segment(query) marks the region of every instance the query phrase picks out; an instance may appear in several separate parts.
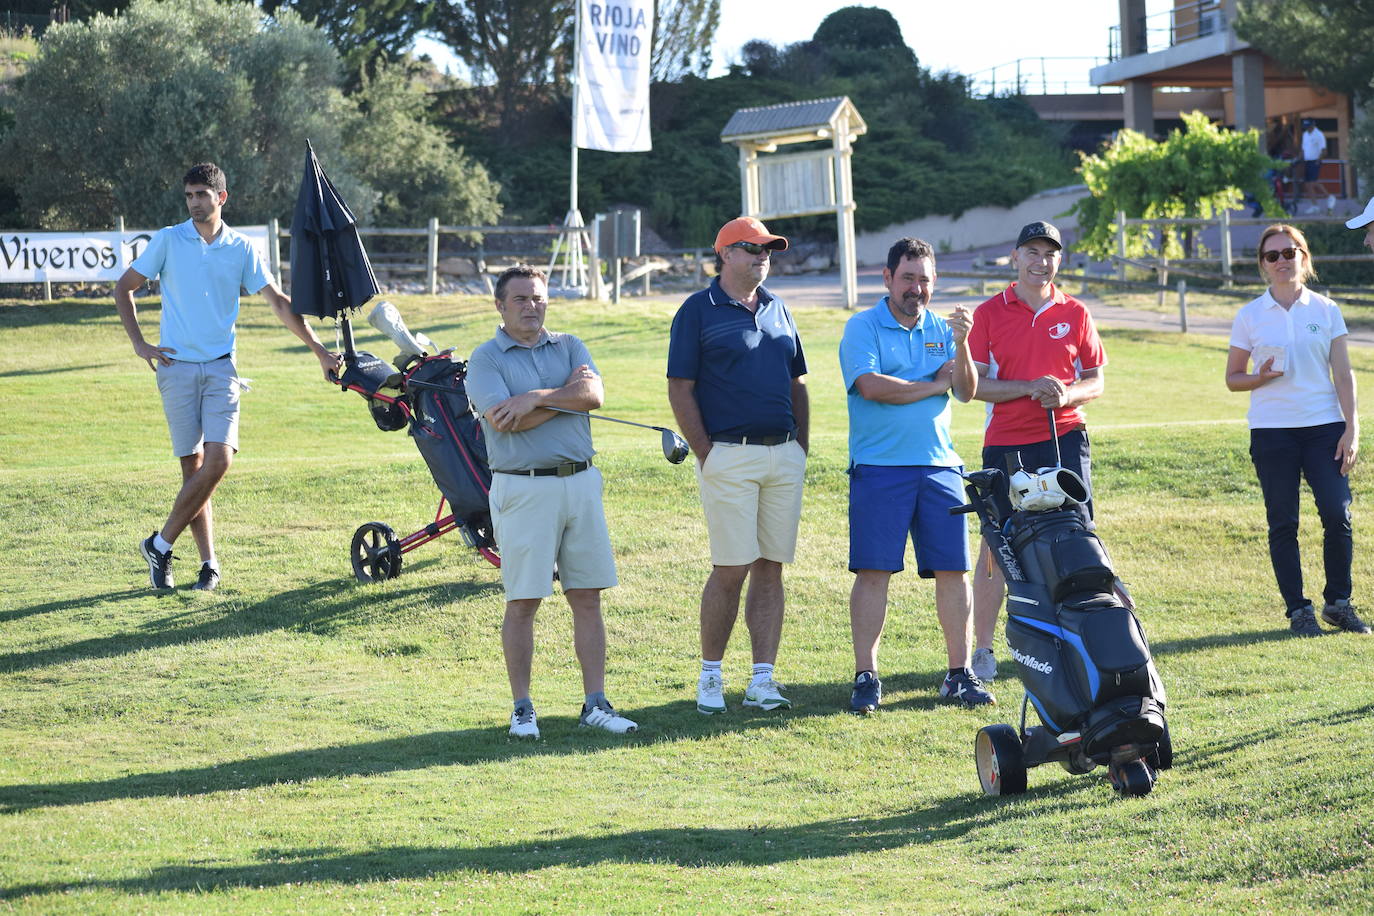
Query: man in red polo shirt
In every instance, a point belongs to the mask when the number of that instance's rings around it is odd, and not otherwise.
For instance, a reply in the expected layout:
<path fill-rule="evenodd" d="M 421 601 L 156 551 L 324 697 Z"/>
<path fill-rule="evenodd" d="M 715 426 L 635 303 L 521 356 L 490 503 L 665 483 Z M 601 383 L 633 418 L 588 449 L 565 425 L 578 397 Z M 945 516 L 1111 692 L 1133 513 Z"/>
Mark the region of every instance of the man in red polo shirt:
<path fill-rule="evenodd" d="M 1062 466 L 1079 474 L 1091 491 L 1090 449 L 1081 406 L 1102 394 L 1106 356 L 1087 307 L 1053 285 L 1063 255 L 1060 232 L 1048 222 L 1035 221 L 1022 228 L 1012 258 L 1019 279 L 1009 287 L 977 307 L 967 343 L 980 376 L 975 397 L 990 404 L 982 457 L 984 468 L 1006 469 L 1006 455 L 1019 451 L 1023 465 L 1032 469 L 1055 465 L 1055 441 L 1050 438 L 1046 409 L 1053 409 Z M 996 660 L 991 645 L 1005 590 L 1003 575 L 986 550 L 981 552 L 973 582 L 974 652 L 971 665 L 978 678 L 987 683 L 996 677 Z M 994 494 L 1002 513 L 1011 512 L 1006 493 Z M 1083 509 L 1091 528 L 1092 500 Z"/>

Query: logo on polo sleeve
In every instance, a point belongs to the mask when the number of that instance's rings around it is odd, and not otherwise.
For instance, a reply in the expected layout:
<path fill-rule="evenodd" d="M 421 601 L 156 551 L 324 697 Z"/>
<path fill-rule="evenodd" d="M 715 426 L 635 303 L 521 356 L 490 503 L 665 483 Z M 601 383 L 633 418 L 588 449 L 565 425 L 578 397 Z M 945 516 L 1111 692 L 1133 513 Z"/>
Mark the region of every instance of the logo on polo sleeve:
<path fill-rule="evenodd" d="M 1050 337 L 1057 340 L 1066 336 L 1072 328 L 1068 322 L 1061 322 L 1050 327 L 1048 332 Z"/>

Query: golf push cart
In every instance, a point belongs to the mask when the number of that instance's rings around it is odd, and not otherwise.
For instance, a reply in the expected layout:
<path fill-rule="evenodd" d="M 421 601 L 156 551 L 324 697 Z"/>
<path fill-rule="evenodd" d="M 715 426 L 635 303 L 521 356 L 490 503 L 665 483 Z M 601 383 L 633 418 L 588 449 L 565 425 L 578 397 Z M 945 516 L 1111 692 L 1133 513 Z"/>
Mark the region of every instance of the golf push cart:
<path fill-rule="evenodd" d="M 1006 639 L 1024 688 L 1019 728 L 1001 723 L 980 728 L 975 740 L 975 761 L 983 791 L 989 795 L 1019 794 L 1027 790 L 1027 769 L 1055 761 L 1072 774 L 1086 774 L 1097 766 L 1105 766 L 1114 789 L 1124 795 L 1142 796 L 1151 792 L 1160 771 L 1171 768 L 1173 752 L 1165 714 L 1166 695 L 1129 596 L 1115 575 L 1103 544 L 1086 525 L 1078 506 L 1089 499 L 1088 487 L 1078 475 L 1059 466 L 1027 471 L 1013 454 L 1007 472 L 993 468 L 964 475 L 969 504 L 950 511 L 977 513 L 982 533 L 1007 581 Z M 1006 493 L 1014 511 L 1003 516 L 992 494 Z M 1029 708 L 1033 706 L 1041 725 L 1028 725 Z M 1047 411 L 1054 438 L 1053 411 Z"/>
<path fill-rule="evenodd" d="M 382 300 L 371 312 L 368 321 L 401 349 L 394 366 L 365 351 L 356 351 L 347 314 L 339 315 L 345 366 L 342 375 L 333 379 L 343 390 L 356 392 L 366 399 L 374 423 L 385 432 L 407 427 L 442 494 L 433 523 L 399 539 L 390 526 L 376 521 L 363 524 L 354 534 L 350 549 L 351 566 L 359 581 L 368 582 L 394 578 L 400 574 L 404 554 L 457 529 L 467 544 L 498 569 L 501 564 L 489 510 L 491 475 L 482 431 L 465 389 L 467 364 L 450 349 L 441 351 L 423 334 L 411 334 L 393 304 Z M 686 442 L 672 430 L 579 411 L 548 408 L 560 412 L 655 430 L 661 434 L 663 455 L 670 463 L 680 464 L 690 452 Z"/>

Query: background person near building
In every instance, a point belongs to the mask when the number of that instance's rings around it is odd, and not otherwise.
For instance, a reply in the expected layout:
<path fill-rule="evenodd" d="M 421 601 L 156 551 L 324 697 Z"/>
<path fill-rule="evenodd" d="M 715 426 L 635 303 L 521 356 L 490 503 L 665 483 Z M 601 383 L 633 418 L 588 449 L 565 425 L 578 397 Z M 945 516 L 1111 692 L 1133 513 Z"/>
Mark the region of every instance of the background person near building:
<path fill-rule="evenodd" d="M 966 344 L 973 317 L 967 308 L 956 305 L 947 321 L 928 309 L 937 277 L 934 250 L 923 239 L 901 238 L 890 248 L 882 277 L 889 294 L 847 321 L 839 350 L 849 414 L 849 568 L 855 575 L 849 603 L 856 670 L 849 711 L 864 715 L 877 709 L 882 697 L 876 657 L 887 614 L 888 589 L 892 573 L 902 571 L 908 537 L 912 540 L 919 577 L 935 579 L 935 606 L 946 644 L 948 671 L 938 693 L 947 700 L 975 706 L 996 701 L 969 668 L 971 625 L 968 536 L 965 515 L 951 515 L 949 509 L 963 504 L 963 464 L 953 448 L 950 432 L 951 395 L 966 403 L 976 390 L 978 377 Z"/>
<path fill-rule="evenodd" d="M 495 536 L 501 550 L 501 570 L 506 599 L 502 644 L 514 704 L 509 734 L 514 737 L 540 737 L 530 690 L 535 615 L 543 598 L 552 595 L 555 567 L 572 613 L 575 652 L 582 671 L 584 695 L 579 724 L 620 734 L 637 730 L 636 723 L 616 713 L 604 694 L 605 633 L 601 610 L 601 591 L 618 583 L 602 501 L 603 477 L 591 461 L 594 454 L 589 419 L 548 409 L 591 411 L 603 405 L 603 382 L 584 343 L 573 335 L 550 332 L 544 327 L 547 305 L 547 279 L 541 270 L 519 265 L 502 272 L 495 285 L 495 306 L 503 321 L 493 338 L 474 349 L 468 364 L 467 391 L 482 421 L 492 475 L 490 506 Z"/>
<path fill-rule="evenodd" d="M 791 707 L 773 675 L 784 615 L 783 564 L 793 561 L 800 517 L 808 435 L 809 404 L 804 381 L 806 362 L 793 317 L 781 299 L 762 287 L 773 251 L 787 248 L 787 239 L 770 233 L 759 220 L 742 216 L 723 225 L 715 241 L 718 275 L 708 288 L 689 297 L 675 315 L 671 330 L 667 369 L 669 398 L 678 426 L 697 459 L 695 468 L 710 541 L 712 570 L 703 589 L 700 608 L 702 659 L 697 696 L 698 711 L 708 715 L 725 712 L 721 664 L 739 609 L 740 596 L 746 579 L 745 616 L 750 635 L 754 668 L 742 705 L 768 710 Z"/>
<path fill-rule="evenodd" d="M 1062 240 L 1056 226 L 1039 220 L 1023 227 L 1011 256 L 1018 280 L 976 308 L 968 345 L 980 375 L 975 397 L 990 404 L 983 451 L 983 467 L 1006 470 L 1006 456 L 1019 451 L 1024 467 L 1035 468 L 1055 465 L 1055 440 L 1050 437 L 1047 409 L 1054 410 L 1054 424 L 1062 466 L 1077 473 L 1091 489 L 1090 445 L 1081 406 L 1103 394 L 1106 356 L 1087 307 L 1053 284 L 1062 259 Z M 975 651 L 971 667 L 984 683 L 996 677 L 996 659 L 991 647 L 1006 586 L 1002 573 L 985 548 L 980 554 L 973 582 Z M 1007 493 L 994 493 L 1000 515 L 1012 511 Z M 1091 528 L 1092 500 L 1081 508 Z"/>
<path fill-rule="evenodd" d="M 1347 347 L 1347 328 L 1335 302 L 1308 289 L 1304 283 L 1315 275 L 1306 238 L 1296 227 L 1276 223 L 1263 231 L 1258 249 L 1258 268 L 1270 285 L 1264 293 L 1241 308 L 1233 322 L 1226 368 L 1226 384 L 1231 391 L 1249 391 L 1250 452 L 1264 497 L 1270 557 L 1292 633 L 1301 636 L 1322 636 L 1313 605 L 1304 592 L 1298 536 L 1301 478 L 1308 480 L 1323 528 L 1324 604 L 1321 617 L 1335 628 L 1365 634 L 1371 631 L 1351 607 L 1353 545 L 1348 474 L 1356 463 L 1359 445 L 1356 387 Z M 1352 222 L 1357 229 L 1374 221 L 1374 205 Z"/>
<path fill-rule="evenodd" d="M 1302 158 L 1302 170 L 1295 199 L 1295 213 L 1300 206 L 1308 188 L 1319 180 L 1322 157 L 1327 147 L 1326 138 L 1311 119 L 1304 119 L 1303 124 L 1304 130 L 1300 139 Z M 1321 194 L 1319 189 L 1316 193 Z"/>
<path fill-rule="evenodd" d="M 261 257 L 246 238 L 222 222 L 222 212 L 228 198 L 224 173 L 211 162 L 193 166 L 182 179 L 189 220 L 159 230 L 115 285 L 116 308 L 136 354 L 155 371 L 175 455 L 180 461 L 183 483 L 163 527 L 139 543 L 139 550 L 148 564 L 152 588 L 173 588 L 173 544 L 189 525 L 202 563 L 194 589 L 212 591 L 220 582 L 220 569 L 215 547 L 211 498 L 237 453 L 240 392 L 247 390 L 235 364 L 236 324 L 240 307 L 240 289 L 263 294 L 277 318 L 314 352 L 326 376 L 339 368 L 340 360 L 324 346 L 303 318 L 292 313 L 290 301 L 274 283 Z M 161 307 L 158 345 L 148 344 L 140 328 L 133 293 L 154 276 L 161 281 Z"/>

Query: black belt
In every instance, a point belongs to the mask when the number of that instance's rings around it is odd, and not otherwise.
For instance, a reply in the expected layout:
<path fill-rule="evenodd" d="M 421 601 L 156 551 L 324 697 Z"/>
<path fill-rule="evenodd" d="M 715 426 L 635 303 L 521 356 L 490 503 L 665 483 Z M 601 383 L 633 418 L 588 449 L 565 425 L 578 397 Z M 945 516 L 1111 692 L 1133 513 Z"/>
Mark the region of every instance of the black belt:
<path fill-rule="evenodd" d="M 540 477 L 552 476 L 561 477 L 568 477 L 586 470 L 593 465 L 589 460 L 580 462 L 568 462 L 552 467 L 521 470 L 493 470 L 493 473 L 499 473 L 519 476 Z"/>
<path fill-rule="evenodd" d="M 764 435 L 716 435 L 711 438 L 713 442 L 732 444 L 750 444 L 768 446 L 776 446 L 796 439 L 796 432 L 789 432 L 784 434 Z"/>

